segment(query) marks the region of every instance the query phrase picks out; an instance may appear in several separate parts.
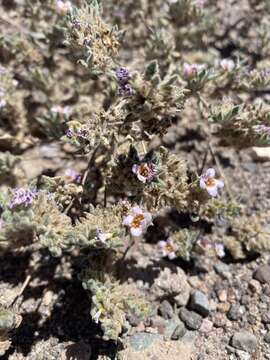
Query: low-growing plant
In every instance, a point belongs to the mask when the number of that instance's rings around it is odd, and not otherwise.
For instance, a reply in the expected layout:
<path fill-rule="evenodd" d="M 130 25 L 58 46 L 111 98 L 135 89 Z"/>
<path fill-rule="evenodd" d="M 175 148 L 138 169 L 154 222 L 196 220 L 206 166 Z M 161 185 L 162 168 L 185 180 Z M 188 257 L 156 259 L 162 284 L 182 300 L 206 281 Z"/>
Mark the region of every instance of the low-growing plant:
<path fill-rule="evenodd" d="M 239 20 L 240 25 L 228 24 L 216 2 L 185 0 L 108 1 L 103 3 L 93 0 L 72 1 L 50 0 L 45 2 L 28 0 L 29 7 L 22 5 L 17 6 L 19 16 L 25 15 L 28 29 L 22 33 L 21 39 L 1 36 L 0 44 L 3 54 L 0 84 L 0 147 L 4 152 L 0 157 L 0 180 L 12 175 L 25 150 L 43 142 L 56 142 L 76 168 L 77 161 L 84 163 L 79 171 L 67 168 L 65 173 L 43 174 L 15 188 L 5 186 L 1 194 L 0 249 L 14 249 L 31 245 L 33 249 L 48 248 L 55 257 L 68 252 L 84 258 L 80 276 L 84 288 L 91 297 L 91 318 L 101 325 L 105 339 L 117 340 L 126 329 L 129 316 L 145 319 L 153 314 L 153 306 L 135 286 L 121 282 L 119 266 L 134 243 L 151 238 L 161 256 L 173 260 L 179 258 L 189 261 L 194 251 L 200 252 L 205 246 L 195 225 L 200 220 L 214 222 L 216 218 L 229 220 L 233 225 L 224 242 L 211 247 L 220 257 L 224 257 L 224 246 L 238 258 L 243 256 L 243 246 L 246 250 L 263 251 L 267 246 L 267 229 L 261 230 L 260 217 L 251 226 L 246 218 L 231 219 L 240 213 L 239 205 L 227 196 L 225 182 L 217 162 L 208 168 L 204 162 L 196 171 L 187 160 L 164 146 L 163 137 L 173 126 L 185 127 L 188 122 L 198 123 L 206 136 L 223 145 L 239 148 L 270 145 L 270 126 L 269 107 L 265 98 L 261 96 L 268 87 L 270 80 L 268 68 L 254 58 L 269 56 L 268 35 L 263 25 L 242 37 L 243 30 L 262 16 L 267 25 L 270 19 L 263 15 L 267 2 L 248 1 L 252 17 Z M 189 218 L 191 226 L 180 226 L 168 220 L 172 210 Z M 13 324 L 1 331 L 0 352 L 8 348 L 7 333 L 20 323 L 14 320 Z M 234 43 L 238 50 L 229 54 L 232 58 L 224 55 L 228 39 Z M 261 48 L 249 49 L 249 37 L 260 39 Z M 216 28 L 211 16 L 220 20 L 220 28 Z M 197 116 L 186 119 L 186 109 Z M 158 225 L 159 216 L 164 216 L 163 226 Z M 134 27 L 132 32 L 129 21 L 133 21 Z"/>

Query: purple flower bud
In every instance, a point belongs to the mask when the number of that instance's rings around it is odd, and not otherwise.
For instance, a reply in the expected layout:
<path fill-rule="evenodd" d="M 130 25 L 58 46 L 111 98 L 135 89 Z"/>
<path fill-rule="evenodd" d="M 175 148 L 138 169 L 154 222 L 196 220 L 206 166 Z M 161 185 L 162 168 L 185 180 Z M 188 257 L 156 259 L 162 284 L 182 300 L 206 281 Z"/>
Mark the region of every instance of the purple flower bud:
<path fill-rule="evenodd" d="M 71 129 L 67 129 L 66 131 L 66 135 L 68 138 L 72 138 L 74 134 L 74 133 Z"/>
<path fill-rule="evenodd" d="M 260 135 L 263 135 L 270 136 L 270 127 L 262 124 L 260 125 L 253 126 L 254 132 Z"/>
<path fill-rule="evenodd" d="M 31 204 L 37 195 L 37 190 L 33 189 L 33 190 L 30 189 L 16 188 L 12 190 L 13 197 L 9 204 L 9 208 L 11 209 L 15 207 L 20 205 L 24 205 L 25 207 Z"/>
<path fill-rule="evenodd" d="M 67 177 L 67 179 L 73 182 L 80 183 L 81 179 L 81 175 L 76 171 L 72 169 L 66 169 L 65 173 L 65 177 Z"/>
<path fill-rule="evenodd" d="M 131 76 L 128 70 L 124 68 L 120 68 L 116 69 L 115 73 L 119 83 L 123 83 L 124 84 L 128 83 L 128 82 L 131 78 Z"/>
<path fill-rule="evenodd" d="M 121 96 L 130 96 L 132 93 L 132 89 L 130 85 L 128 83 L 131 78 L 131 76 L 128 70 L 124 68 L 117 68 L 115 72 L 118 81 L 119 87 L 118 94 Z"/>
<path fill-rule="evenodd" d="M 118 92 L 119 95 L 122 96 L 128 96 L 132 95 L 132 89 L 130 85 L 128 84 L 122 84 L 124 85 L 120 85 Z"/>

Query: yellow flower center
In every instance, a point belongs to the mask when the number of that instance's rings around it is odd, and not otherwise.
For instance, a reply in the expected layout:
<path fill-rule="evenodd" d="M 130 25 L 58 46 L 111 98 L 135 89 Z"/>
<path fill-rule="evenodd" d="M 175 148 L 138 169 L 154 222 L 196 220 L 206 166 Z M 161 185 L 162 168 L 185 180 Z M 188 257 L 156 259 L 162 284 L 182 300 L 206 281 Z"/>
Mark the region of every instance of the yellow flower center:
<path fill-rule="evenodd" d="M 174 251 L 173 246 L 172 245 L 167 243 L 165 246 L 165 249 L 167 253 L 170 253 Z"/>
<path fill-rule="evenodd" d="M 215 179 L 213 178 L 208 178 L 206 182 L 205 183 L 207 187 L 211 187 L 215 186 Z"/>
<path fill-rule="evenodd" d="M 140 165 L 139 170 L 139 174 L 144 177 L 147 178 L 149 175 L 149 169 L 147 165 Z"/>
<path fill-rule="evenodd" d="M 134 228 L 139 228 L 141 224 L 141 223 L 144 219 L 144 215 L 142 214 L 136 214 L 138 215 L 134 215 L 136 216 L 134 217 L 132 222 L 131 225 Z"/>

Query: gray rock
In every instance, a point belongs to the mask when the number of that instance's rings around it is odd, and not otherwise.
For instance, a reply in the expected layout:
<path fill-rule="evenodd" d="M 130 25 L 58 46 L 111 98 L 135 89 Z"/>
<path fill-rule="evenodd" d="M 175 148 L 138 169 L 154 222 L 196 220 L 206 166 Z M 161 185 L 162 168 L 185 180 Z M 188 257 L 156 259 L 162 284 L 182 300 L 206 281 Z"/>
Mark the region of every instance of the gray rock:
<path fill-rule="evenodd" d="M 270 266 L 268 265 L 263 265 L 259 267 L 254 271 L 253 278 L 257 280 L 262 283 L 265 283 L 270 284 Z"/>
<path fill-rule="evenodd" d="M 229 265 L 228 265 L 224 263 L 220 262 L 216 264 L 215 263 L 214 268 L 217 274 L 219 274 L 222 278 L 226 279 L 230 277 L 231 276 L 230 269 Z"/>
<path fill-rule="evenodd" d="M 249 314 L 247 316 L 247 320 L 249 324 L 254 325 L 255 325 L 257 321 L 257 317 L 255 315 Z"/>
<path fill-rule="evenodd" d="M 234 348 L 245 351 L 249 353 L 251 353 L 255 351 L 257 346 L 257 340 L 255 336 L 251 333 L 246 331 L 239 331 L 234 334 L 231 340 L 231 344 Z"/>
<path fill-rule="evenodd" d="M 157 316 L 151 319 L 151 326 L 156 329 L 157 329 L 158 333 L 164 336 L 164 339 L 169 340 L 170 340 L 176 328 L 181 322 L 179 318 L 176 315 L 171 319 L 166 320 L 159 316 Z"/>
<path fill-rule="evenodd" d="M 173 319 L 169 320 L 165 320 L 166 322 L 166 326 L 164 334 L 164 339 L 169 340 L 170 340 L 175 330 L 180 323 L 181 325 L 181 321 L 180 320 L 176 315 Z"/>
<path fill-rule="evenodd" d="M 264 341 L 269 344 L 270 344 L 270 330 L 264 337 Z"/>
<path fill-rule="evenodd" d="M 184 322 L 188 329 L 193 330 L 197 330 L 200 328 L 202 321 L 202 317 L 198 314 L 196 312 L 187 310 L 186 308 L 182 308 L 180 311 L 179 315 L 181 320 Z"/>
<path fill-rule="evenodd" d="M 187 330 L 186 329 L 184 323 L 180 322 L 175 329 L 171 337 L 172 340 L 178 340 L 184 336 Z"/>
<path fill-rule="evenodd" d="M 232 304 L 227 314 L 227 316 L 230 320 L 235 321 L 239 320 L 243 315 L 245 312 L 245 307 L 242 305 L 236 304 Z"/>
<path fill-rule="evenodd" d="M 190 308 L 195 311 L 199 313 L 201 315 L 205 317 L 209 315 L 210 311 L 210 308 L 208 300 L 206 296 L 206 295 L 199 291 L 194 291 L 191 296 L 190 304 Z"/>
<path fill-rule="evenodd" d="M 268 312 L 266 312 L 261 315 L 261 319 L 262 323 L 266 324 L 270 324 L 270 313 Z"/>
<path fill-rule="evenodd" d="M 172 305 L 166 300 L 165 300 L 160 304 L 159 308 L 159 312 L 161 316 L 165 319 L 171 319 L 174 315 L 174 311 Z"/>
<path fill-rule="evenodd" d="M 143 333 L 137 333 L 133 335 L 129 338 L 129 342 L 132 348 L 137 351 L 143 350 L 149 347 L 153 342 L 158 341 L 163 339 L 163 336 L 159 334 L 155 334 L 142 332 Z"/>

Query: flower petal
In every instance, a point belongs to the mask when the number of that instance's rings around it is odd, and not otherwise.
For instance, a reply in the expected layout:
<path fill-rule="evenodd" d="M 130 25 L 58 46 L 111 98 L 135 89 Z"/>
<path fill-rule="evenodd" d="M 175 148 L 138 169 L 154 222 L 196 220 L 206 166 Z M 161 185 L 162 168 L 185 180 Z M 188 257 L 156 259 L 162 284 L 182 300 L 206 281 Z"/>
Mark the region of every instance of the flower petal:
<path fill-rule="evenodd" d="M 131 235 L 135 237 L 138 237 L 142 235 L 142 230 L 139 226 L 139 228 L 135 228 L 131 227 Z"/>
<path fill-rule="evenodd" d="M 132 171 L 135 175 L 136 173 L 137 175 L 138 169 L 139 168 L 137 164 L 134 164 L 132 167 Z"/>
<path fill-rule="evenodd" d="M 201 177 L 200 180 L 200 188 L 205 189 L 206 189 L 206 185 L 205 181 L 203 177 Z"/>
<path fill-rule="evenodd" d="M 218 193 L 217 186 L 213 186 L 211 187 L 207 187 L 207 192 L 208 192 L 210 196 L 215 197 L 219 194 Z"/>
<path fill-rule="evenodd" d="M 133 216 L 131 215 L 127 215 L 129 216 L 126 216 L 123 220 L 122 224 L 126 226 L 130 226 L 133 220 Z"/>
<path fill-rule="evenodd" d="M 175 252 L 172 252 L 168 254 L 168 258 L 171 260 L 175 259 L 176 257 L 176 256 Z"/>
<path fill-rule="evenodd" d="M 141 175 L 142 174 L 137 173 L 137 176 L 138 180 L 139 180 L 144 183 L 145 183 L 147 179 L 145 179 L 147 178 Z"/>
<path fill-rule="evenodd" d="M 224 182 L 221 180 L 217 180 L 216 182 L 216 186 L 219 188 L 223 188 L 224 186 Z"/>
<path fill-rule="evenodd" d="M 214 178 L 215 176 L 215 169 L 213 168 L 208 168 L 206 171 L 205 175 L 210 178 Z"/>
<path fill-rule="evenodd" d="M 165 247 L 167 243 L 167 242 L 163 240 L 162 240 L 158 242 L 158 245 L 161 249 Z"/>
<path fill-rule="evenodd" d="M 131 210 L 134 215 L 141 214 L 143 213 L 139 206 L 135 206 L 131 208 Z"/>

